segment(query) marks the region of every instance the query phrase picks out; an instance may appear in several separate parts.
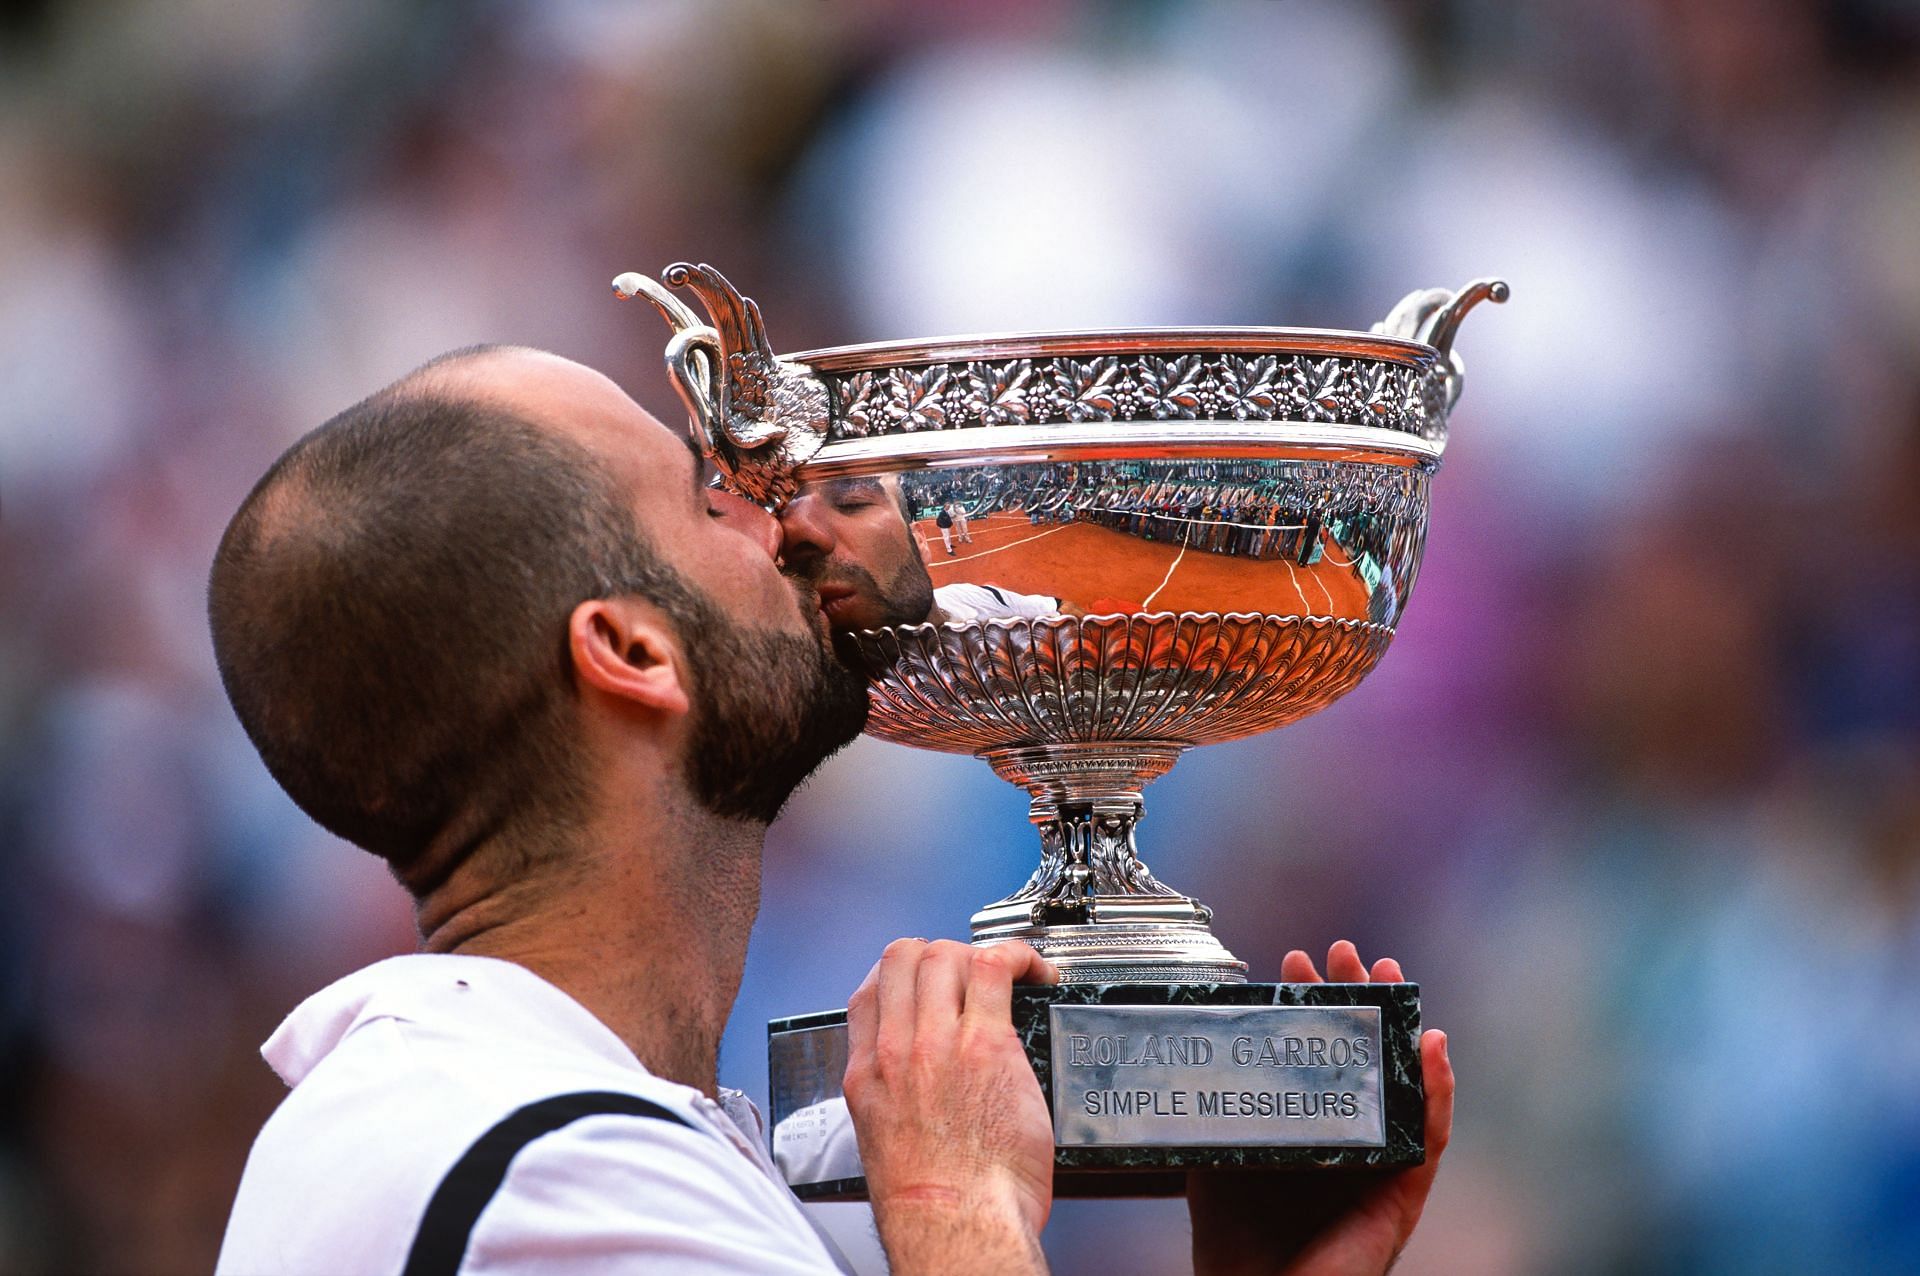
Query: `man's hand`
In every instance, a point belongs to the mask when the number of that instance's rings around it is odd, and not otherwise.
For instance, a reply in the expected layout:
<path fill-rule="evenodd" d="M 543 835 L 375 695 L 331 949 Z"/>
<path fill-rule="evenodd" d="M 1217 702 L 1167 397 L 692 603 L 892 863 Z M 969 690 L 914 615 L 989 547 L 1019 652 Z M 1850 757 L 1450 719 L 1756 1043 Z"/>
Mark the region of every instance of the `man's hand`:
<path fill-rule="evenodd" d="M 1378 1276 L 1392 1265 L 1417 1224 L 1451 1133 L 1454 1081 L 1443 1032 L 1423 1032 L 1420 1045 L 1426 1096 L 1427 1159 L 1423 1165 L 1386 1173 L 1269 1171 L 1189 1173 L 1188 1188 L 1196 1276 L 1245 1276 L 1284 1273 L 1288 1276 Z M 1404 977 L 1396 960 L 1383 957 L 1368 970 L 1350 941 L 1334 943 L 1328 954 L 1328 976 L 1336 982 L 1400 982 Z M 1322 982 L 1308 954 L 1295 949 L 1282 961 L 1282 979 L 1289 982 Z"/>
<path fill-rule="evenodd" d="M 896 1276 L 924 1276 L 952 1272 L 1045 1272 L 1038 1237 L 1052 1206 L 1053 1142 L 1049 1110 L 1010 1019 L 1011 991 L 1014 982 L 1057 982 L 1057 972 L 1024 943 L 1012 942 L 981 949 L 952 941 L 900 940 L 893 942 L 849 1002 L 849 1061 L 844 1084 L 882 1242 Z"/>

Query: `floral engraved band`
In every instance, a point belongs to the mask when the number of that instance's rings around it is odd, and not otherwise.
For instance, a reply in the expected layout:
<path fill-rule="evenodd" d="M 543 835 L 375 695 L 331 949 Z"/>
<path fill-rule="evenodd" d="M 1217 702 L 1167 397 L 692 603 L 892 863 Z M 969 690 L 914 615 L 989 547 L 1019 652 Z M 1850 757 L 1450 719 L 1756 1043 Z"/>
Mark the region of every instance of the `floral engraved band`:
<path fill-rule="evenodd" d="M 978 360 L 857 371 L 825 378 L 833 404 L 829 440 L 934 430 L 1097 422 L 1293 421 L 1376 427 L 1436 442 L 1444 438 L 1447 376 L 1437 364 L 1249 351 L 1215 350 L 1153 354 Z"/>

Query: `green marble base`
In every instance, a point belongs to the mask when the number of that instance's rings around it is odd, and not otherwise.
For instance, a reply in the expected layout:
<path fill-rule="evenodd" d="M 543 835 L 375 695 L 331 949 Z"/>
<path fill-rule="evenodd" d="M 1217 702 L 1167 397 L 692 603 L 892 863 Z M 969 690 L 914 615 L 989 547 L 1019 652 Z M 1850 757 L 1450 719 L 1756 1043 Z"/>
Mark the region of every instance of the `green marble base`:
<path fill-rule="evenodd" d="M 1057 1105 L 1055 1065 L 1085 1077 L 1063 1077 L 1061 1090 L 1074 1096 L 1072 1113 L 1056 1112 L 1055 1191 L 1061 1197 L 1180 1195 L 1189 1169 L 1368 1170 L 1418 1165 L 1425 1159 L 1424 1096 L 1419 1055 L 1419 988 L 1410 984 L 1243 984 L 1091 984 L 1016 988 L 1012 1017 L 1051 1108 Z M 818 1112 L 832 1111 L 845 1061 L 844 1010 L 777 1020 L 770 1025 L 775 1148 L 795 1188 L 802 1199 L 865 1200 L 865 1180 L 842 1173 L 848 1165 L 812 1153 L 824 1146 Z M 1352 1007 L 1377 1037 L 1378 1058 L 1339 1074 L 1364 1092 L 1362 1121 L 1287 1122 L 1281 1103 L 1320 1105 L 1322 1093 L 1284 1091 L 1313 1068 L 1281 1069 L 1281 1042 L 1300 1042 L 1275 1025 L 1319 1018 L 1231 1011 L 1263 1007 L 1320 1007 L 1330 1023 Z M 1091 1018 L 1097 1028 L 1055 1036 L 1055 1021 L 1085 1028 Z M 1344 1127 L 1323 1143 L 1308 1141 L 1327 1124 Z M 1187 1143 L 1163 1131 L 1201 1130 Z M 1087 1035 L 1115 1025 L 1128 1035 Z M 1108 1116 L 1112 1104 L 1126 1104 L 1127 1116 Z M 1074 1007 L 1116 1007 L 1118 1012 L 1081 1012 Z M 1214 1069 L 1178 1067 L 1187 1061 L 1214 1064 Z M 1249 1066 L 1225 1068 L 1229 1054 Z M 1192 1119 L 1208 1104 L 1209 1122 Z M 1290 1065 L 1309 1061 L 1296 1051 Z"/>

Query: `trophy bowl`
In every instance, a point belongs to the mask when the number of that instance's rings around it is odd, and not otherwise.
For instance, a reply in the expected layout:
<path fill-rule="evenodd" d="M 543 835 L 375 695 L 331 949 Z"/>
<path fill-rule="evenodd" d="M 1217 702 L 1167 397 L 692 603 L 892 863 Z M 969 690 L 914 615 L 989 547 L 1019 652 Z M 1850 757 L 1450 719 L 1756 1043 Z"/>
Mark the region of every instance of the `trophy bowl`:
<path fill-rule="evenodd" d="M 731 488 L 774 509 L 809 491 L 877 479 L 921 550 L 933 602 L 926 615 L 844 636 L 841 650 L 870 674 L 869 735 L 917 747 L 975 754 L 1030 794 L 1041 862 L 1026 885 L 972 915 L 973 942 L 1028 941 L 1092 1000 L 1167 1010 L 1183 996 L 1223 1006 L 1291 1004 L 1284 985 L 1246 985 L 1246 968 L 1210 932 L 1211 910 L 1159 881 L 1137 853 L 1143 789 L 1191 747 L 1266 732 L 1320 710 L 1355 687 L 1383 656 L 1418 577 L 1430 491 L 1463 375 L 1452 341 L 1468 309 L 1509 295 L 1501 280 L 1413 292 L 1369 331 L 1237 327 L 970 336 L 774 353 L 758 308 L 710 266 L 678 264 L 657 281 L 632 273 L 614 280 L 619 296 L 648 298 L 674 327 L 665 357 L 696 442 Z M 1369 1053 L 1404 1065 L 1418 1011 L 1376 991 L 1348 1004 L 1404 1011 Z M 1060 1124 L 1067 1058 L 1030 1041 L 1037 1072 L 1055 1082 L 1056 1131 L 1065 1150 L 1073 1131 Z M 1081 1131 L 1084 1142 L 1137 1147 L 1155 1141 L 1110 1120 Z M 1124 1037 L 1088 1030 L 1072 1040 L 1123 1042 L 1104 1066 L 1093 1043 L 1076 1065 L 1126 1067 Z M 776 1077 L 832 1073 L 832 1058 L 782 1060 L 776 1031 Z M 1070 1030 L 1058 992 L 1048 997 L 1054 1038 Z M 697 296 L 709 316 L 703 322 L 670 288 Z M 1377 1096 L 1389 1127 L 1405 1103 Z M 1343 1141 L 1321 1127 L 1317 1152 Z"/>

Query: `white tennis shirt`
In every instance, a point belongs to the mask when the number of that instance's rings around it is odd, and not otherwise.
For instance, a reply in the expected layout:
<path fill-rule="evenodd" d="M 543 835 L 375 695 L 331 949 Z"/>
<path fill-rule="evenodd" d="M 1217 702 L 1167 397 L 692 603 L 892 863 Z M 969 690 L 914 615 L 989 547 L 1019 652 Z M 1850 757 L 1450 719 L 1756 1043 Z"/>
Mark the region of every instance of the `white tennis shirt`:
<path fill-rule="evenodd" d="M 520 1146 L 467 1238 L 462 1273 L 837 1273 L 842 1269 L 775 1170 L 763 1146 L 758 1115 L 739 1092 L 721 1091 L 720 1101 L 650 1074 L 614 1033 L 570 997 L 528 970 L 505 961 L 469 956 L 417 955 L 393 958 L 348 976 L 301 1003 L 261 1051 L 292 1090 L 259 1134 L 245 1168 L 216 1270 L 224 1276 L 267 1276 L 271 1273 L 401 1273 L 428 1207 L 449 1172 L 482 1137 L 516 1112 L 559 1095 L 607 1092 L 649 1101 L 679 1120 L 624 1114 L 589 1115 L 568 1122 Z"/>

